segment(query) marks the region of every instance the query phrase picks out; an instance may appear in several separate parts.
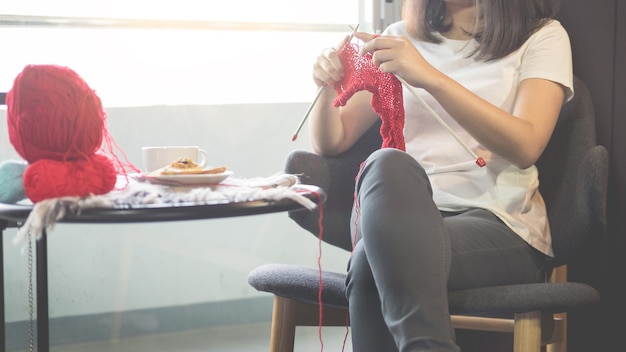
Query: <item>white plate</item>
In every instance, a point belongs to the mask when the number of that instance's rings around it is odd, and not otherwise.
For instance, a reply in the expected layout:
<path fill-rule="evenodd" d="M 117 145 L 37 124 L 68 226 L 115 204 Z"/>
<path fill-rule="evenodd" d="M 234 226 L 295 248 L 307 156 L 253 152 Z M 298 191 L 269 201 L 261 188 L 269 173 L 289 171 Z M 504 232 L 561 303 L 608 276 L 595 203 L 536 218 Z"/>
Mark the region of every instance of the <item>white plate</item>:
<path fill-rule="evenodd" d="M 223 181 L 232 175 L 232 171 L 228 170 L 222 173 L 212 174 L 198 174 L 176 175 L 156 175 L 144 174 L 139 177 L 144 180 L 154 183 L 173 185 L 206 185 L 217 184 Z"/>

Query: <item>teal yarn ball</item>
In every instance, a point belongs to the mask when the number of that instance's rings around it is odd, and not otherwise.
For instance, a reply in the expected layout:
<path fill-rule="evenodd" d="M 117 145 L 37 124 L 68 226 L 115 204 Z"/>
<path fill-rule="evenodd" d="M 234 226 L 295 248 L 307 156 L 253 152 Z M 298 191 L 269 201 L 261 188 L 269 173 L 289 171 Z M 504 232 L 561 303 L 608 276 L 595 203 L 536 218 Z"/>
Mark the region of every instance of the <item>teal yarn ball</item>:
<path fill-rule="evenodd" d="M 16 203 L 22 200 L 26 199 L 22 177 L 28 164 L 23 161 L 8 160 L 0 163 L 0 203 Z"/>

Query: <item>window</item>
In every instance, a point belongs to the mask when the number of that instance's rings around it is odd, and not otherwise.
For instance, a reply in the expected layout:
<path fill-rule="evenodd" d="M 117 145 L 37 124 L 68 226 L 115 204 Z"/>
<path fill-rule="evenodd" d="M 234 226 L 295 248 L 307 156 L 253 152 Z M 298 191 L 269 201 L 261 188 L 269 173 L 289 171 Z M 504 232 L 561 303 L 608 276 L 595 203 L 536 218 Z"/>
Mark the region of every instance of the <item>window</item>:
<path fill-rule="evenodd" d="M 311 66 L 315 57 L 324 48 L 340 41 L 357 22 L 365 29 L 375 27 L 362 22 L 379 12 L 367 10 L 377 0 L 324 0 L 320 1 L 282 0 L 263 1 L 253 0 L 223 1 L 209 0 L 179 0 L 175 2 L 159 0 L 111 0 L 98 2 L 75 0 L 22 0 L 0 4 L 0 33 L 6 51 L 0 71 L 0 91 L 8 91 L 14 78 L 26 64 L 57 64 L 70 67 L 80 74 L 99 94 L 106 106 L 128 106 L 166 104 L 264 103 L 309 101 L 315 90 L 311 77 Z"/>
<path fill-rule="evenodd" d="M 236 171 L 237 178 L 268 175 L 280 169 L 289 148 L 306 148 L 306 132 L 294 143 L 290 139 L 299 119 L 314 96 L 316 89 L 311 78 L 311 64 L 321 50 L 340 41 L 357 22 L 364 31 L 380 30 L 383 21 L 374 19 L 386 12 L 391 5 L 385 0 L 221 0 L 179 0 L 166 2 L 162 0 L 9 0 L 0 2 L 0 36 L 3 46 L 0 74 L 0 93 L 9 90 L 15 77 L 28 64 L 57 64 L 70 67 L 80 74 L 101 97 L 106 108 L 124 107 L 107 111 L 110 131 L 131 162 L 141 166 L 141 147 L 149 145 L 198 145 L 210 151 L 210 160 Z M 188 222 L 182 232 L 180 224 L 124 225 L 114 229 L 77 227 L 55 240 L 55 248 L 87 248 L 75 256 L 49 256 L 62 269 L 52 290 L 51 317 L 61 317 L 63 322 L 55 327 L 50 339 L 64 344 L 88 342 L 102 338 L 102 331 L 111 324 L 111 341 L 129 334 L 156 333 L 206 324 L 246 324 L 263 315 L 264 301 L 248 300 L 253 293 L 246 281 L 247 269 L 268 258 L 278 262 L 306 261 L 314 256 L 284 248 L 308 247 L 310 236 L 292 236 L 293 224 L 283 213 L 274 217 L 226 219 L 209 223 Z M 7 260 L 10 274 L 6 278 L 7 322 L 27 322 L 26 262 L 18 255 Z M 345 253 L 324 248 L 324 262 L 330 264 L 335 256 L 337 267 L 345 267 Z M 136 325 L 120 324 L 119 310 L 140 311 Z M 203 236 L 190 242 L 180 239 L 195 233 L 243 233 L 247 236 Z M 9 142 L 0 143 L 1 160 L 18 159 Z M 230 306 L 243 302 L 237 315 L 223 314 L 222 299 Z M 210 302 L 188 318 L 187 304 Z M 168 313 L 167 324 L 159 324 L 160 315 L 146 315 L 145 309 Z M 7 341 L 27 349 L 21 334 L 12 334 Z M 168 278 L 168 285 L 176 290 L 163 289 L 151 275 Z M 202 268 L 202 279 L 189 285 L 194 268 Z M 227 106 L 205 106 L 188 109 L 187 104 L 247 104 Z M 284 240 L 295 241 L 293 247 L 275 246 Z M 147 296 L 143 286 L 153 284 L 157 287 Z M 210 340 L 230 339 L 232 335 L 226 334 Z M 195 320 L 207 310 L 217 312 Z M 8 142 L 6 124 L 0 131 Z M 273 243 L 265 237 L 271 232 Z M 143 258 L 158 258 L 154 263 Z M 91 270 L 92 260 L 99 263 Z M 255 244 L 253 249 L 241 243 Z M 79 329 L 77 322 L 87 322 Z"/>

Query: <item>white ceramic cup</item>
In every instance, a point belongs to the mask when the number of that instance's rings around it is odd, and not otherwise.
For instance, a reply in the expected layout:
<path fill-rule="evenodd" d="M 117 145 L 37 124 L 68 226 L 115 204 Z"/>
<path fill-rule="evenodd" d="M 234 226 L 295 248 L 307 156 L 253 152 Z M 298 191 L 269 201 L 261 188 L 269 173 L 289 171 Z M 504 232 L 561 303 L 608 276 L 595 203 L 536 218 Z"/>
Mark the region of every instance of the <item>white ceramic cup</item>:
<path fill-rule="evenodd" d="M 204 168 L 208 165 L 208 153 L 197 146 L 151 146 L 142 148 L 142 157 L 144 172 L 151 172 L 169 165 L 179 159 L 185 157 L 190 159 Z"/>

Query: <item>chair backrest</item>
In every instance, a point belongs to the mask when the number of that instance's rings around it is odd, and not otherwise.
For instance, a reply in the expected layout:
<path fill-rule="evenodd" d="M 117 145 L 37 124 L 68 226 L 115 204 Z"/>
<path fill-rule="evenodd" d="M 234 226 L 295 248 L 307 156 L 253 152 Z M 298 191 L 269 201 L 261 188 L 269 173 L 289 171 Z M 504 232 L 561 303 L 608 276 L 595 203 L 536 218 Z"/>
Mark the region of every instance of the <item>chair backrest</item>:
<path fill-rule="evenodd" d="M 588 89 L 580 79 L 574 78 L 575 97 L 563 106 L 556 128 L 546 149 L 536 164 L 539 170 L 540 190 L 546 202 L 552 234 L 555 257 L 551 265 L 556 266 L 567 262 L 589 244 L 600 239 L 604 229 L 606 214 L 606 191 L 608 175 L 608 154 L 605 148 L 596 144 L 594 111 Z M 323 208 L 323 241 L 351 251 L 350 226 L 349 222 L 353 197 L 355 177 L 362 161 L 372 152 L 380 147 L 382 142 L 378 124 L 370 129 L 353 148 L 336 157 L 324 157 L 303 151 L 293 151 L 287 159 L 286 172 L 302 174 L 302 182 L 318 185 L 327 192 L 327 200 Z M 315 235 L 319 234 L 318 218 L 320 212 L 291 212 L 289 216 L 302 227 Z"/>
<path fill-rule="evenodd" d="M 604 147 L 597 145 L 596 140 L 595 118 L 593 106 L 589 90 L 579 78 L 574 77 L 574 98 L 563 106 L 557 125 L 548 145 L 536 165 L 539 170 L 540 191 L 546 203 L 551 230 L 555 258 L 552 264 L 555 266 L 567 263 L 584 248 L 602 237 L 606 221 L 606 206 L 608 175 L 608 153 Z"/>

